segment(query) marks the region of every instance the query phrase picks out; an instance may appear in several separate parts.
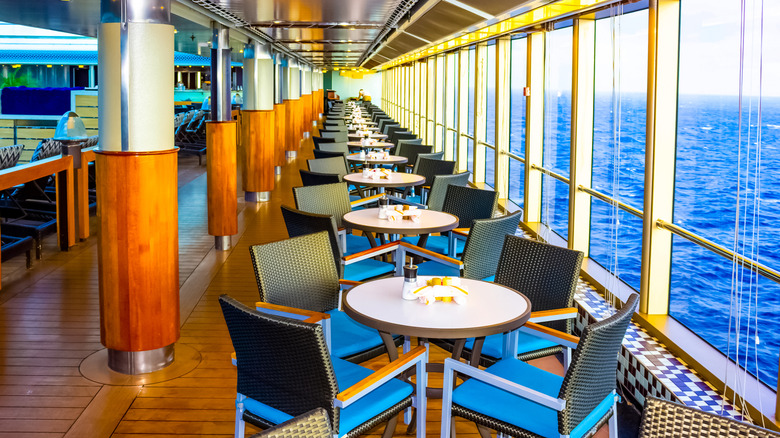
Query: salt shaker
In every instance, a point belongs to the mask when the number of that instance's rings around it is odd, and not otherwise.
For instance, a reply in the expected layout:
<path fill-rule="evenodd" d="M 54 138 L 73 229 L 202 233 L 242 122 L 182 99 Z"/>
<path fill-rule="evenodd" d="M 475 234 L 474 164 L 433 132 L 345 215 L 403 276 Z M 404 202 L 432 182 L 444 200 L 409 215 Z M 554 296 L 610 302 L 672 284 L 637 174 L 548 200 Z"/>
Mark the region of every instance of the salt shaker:
<path fill-rule="evenodd" d="M 406 300 L 414 300 L 418 298 L 414 294 L 414 292 L 417 288 L 417 271 L 418 267 L 412 264 L 403 267 L 404 273 L 404 279 L 402 291 L 402 298 Z"/>
<path fill-rule="evenodd" d="M 364 160 L 362 171 L 362 177 L 364 178 L 368 178 L 370 175 L 370 170 L 367 162 L 365 161 Z"/>
<path fill-rule="evenodd" d="M 387 212 L 389 203 L 389 199 L 385 198 L 387 197 L 383 197 L 378 200 L 379 209 L 378 214 L 378 218 L 381 219 L 386 219 L 387 217 Z"/>

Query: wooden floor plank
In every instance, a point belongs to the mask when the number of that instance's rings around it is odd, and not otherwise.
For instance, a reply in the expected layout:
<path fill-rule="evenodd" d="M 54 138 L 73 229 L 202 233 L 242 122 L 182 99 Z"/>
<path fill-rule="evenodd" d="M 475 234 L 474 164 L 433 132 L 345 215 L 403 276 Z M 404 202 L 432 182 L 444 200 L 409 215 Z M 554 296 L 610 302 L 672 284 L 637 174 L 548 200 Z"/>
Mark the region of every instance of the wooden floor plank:
<path fill-rule="evenodd" d="M 89 437 L 94 438 L 109 438 L 114 431 L 141 388 L 134 386 L 111 386 L 105 385 L 98 393 L 64 436 L 67 438 Z"/>

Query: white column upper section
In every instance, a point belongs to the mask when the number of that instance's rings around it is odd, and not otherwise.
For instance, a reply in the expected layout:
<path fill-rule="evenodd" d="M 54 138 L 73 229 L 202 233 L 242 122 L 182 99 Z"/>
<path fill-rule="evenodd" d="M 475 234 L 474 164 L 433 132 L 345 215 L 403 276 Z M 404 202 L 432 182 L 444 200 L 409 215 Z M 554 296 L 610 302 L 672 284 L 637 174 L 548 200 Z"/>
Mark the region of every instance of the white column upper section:
<path fill-rule="evenodd" d="M 243 73 L 244 77 L 244 108 L 248 110 L 273 110 L 274 100 L 274 64 L 269 51 L 267 45 L 257 42 L 246 46 L 244 53 L 244 69 Z"/>

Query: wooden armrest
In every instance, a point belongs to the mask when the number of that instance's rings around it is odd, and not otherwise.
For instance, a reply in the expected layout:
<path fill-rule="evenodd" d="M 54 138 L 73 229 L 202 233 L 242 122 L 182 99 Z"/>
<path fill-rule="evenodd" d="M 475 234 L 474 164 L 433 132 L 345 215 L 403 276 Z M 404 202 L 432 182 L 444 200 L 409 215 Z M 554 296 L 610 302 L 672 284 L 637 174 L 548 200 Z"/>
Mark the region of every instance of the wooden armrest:
<path fill-rule="evenodd" d="M 533 334 L 558 343 L 563 346 L 570 348 L 576 348 L 580 338 L 545 326 L 532 322 L 527 322 L 521 329 L 527 332 L 529 330 L 534 332 Z"/>
<path fill-rule="evenodd" d="M 340 285 L 343 285 L 354 286 L 362 284 L 364 282 L 350 280 L 340 279 L 339 282 Z"/>
<path fill-rule="evenodd" d="M 235 366 L 237 366 L 237 357 L 235 352 L 232 352 L 231 355 L 231 363 Z"/>
<path fill-rule="evenodd" d="M 258 310 L 263 309 L 271 310 L 275 313 L 287 313 L 289 314 L 305 316 L 306 318 L 301 320 L 310 323 L 316 323 L 330 318 L 329 314 L 291 307 L 261 302 L 256 302 L 256 307 Z"/>
<path fill-rule="evenodd" d="M 398 359 L 393 361 L 379 369 L 375 371 L 370 375 L 351 386 L 338 394 L 336 398 L 343 403 L 347 402 L 362 392 L 386 378 L 394 375 L 406 368 L 420 356 L 426 353 L 427 349 L 423 346 L 419 346 L 402 355 Z"/>
<path fill-rule="evenodd" d="M 405 242 L 399 242 L 399 245 L 404 247 L 406 251 L 423 257 L 427 257 L 436 259 L 461 267 L 463 266 L 463 262 L 459 260 L 422 248 Z"/>
<path fill-rule="evenodd" d="M 578 315 L 578 308 L 563 308 L 532 312 L 529 319 L 529 322 L 537 323 L 558 320 L 573 318 Z"/>
<path fill-rule="evenodd" d="M 451 232 L 458 235 L 467 237 L 469 235 L 470 229 L 471 228 L 456 228 L 450 231 L 453 231 Z"/>
<path fill-rule="evenodd" d="M 352 207 L 359 206 L 376 201 L 384 196 L 384 194 L 377 194 L 368 197 L 353 201 L 350 203 Z"/>
<path fill-rule="evenodd" d="M 380 246 L 372 248 L 352 254 L 347 256 L 343 256 L 342 259 L 343 262 L 357 261 L 356 259 L 360 260 L 372 257 L 389 252 L 394 251 L 399 245 L 398 241 L 393 241 Z"/>

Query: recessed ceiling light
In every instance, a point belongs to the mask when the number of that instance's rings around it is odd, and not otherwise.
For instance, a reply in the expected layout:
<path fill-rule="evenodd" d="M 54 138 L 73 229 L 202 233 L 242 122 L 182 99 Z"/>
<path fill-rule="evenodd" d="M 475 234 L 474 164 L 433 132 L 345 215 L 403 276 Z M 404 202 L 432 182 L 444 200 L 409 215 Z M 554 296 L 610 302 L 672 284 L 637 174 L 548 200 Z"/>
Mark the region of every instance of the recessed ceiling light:
<path fill-rule="evenodd" d="M 273 23 L 275 24 L 279 24 L 283 22 L 280 20 L 274 20 Z"/>

